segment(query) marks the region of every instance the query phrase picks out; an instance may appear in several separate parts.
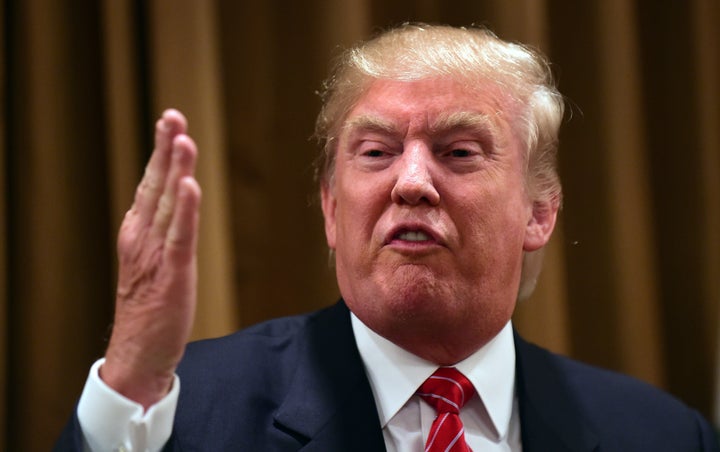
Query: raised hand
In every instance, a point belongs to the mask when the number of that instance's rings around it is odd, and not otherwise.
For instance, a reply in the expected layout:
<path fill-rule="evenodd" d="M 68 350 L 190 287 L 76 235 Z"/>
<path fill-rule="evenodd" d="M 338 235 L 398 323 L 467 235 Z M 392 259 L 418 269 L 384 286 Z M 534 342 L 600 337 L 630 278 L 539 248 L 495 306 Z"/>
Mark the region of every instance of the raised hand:
<path fill-rule="evenodd" d="M 155 148 L 135 195 L 134 203 L 124 218 L 118 239 L 119 273 L 114 325 L 104 364 L 100 370 L 100 376 L 110 387 L 147 408 L 162 398 L 170 389 L 175 369 L 181 358 L 191 330 L 196 303 L 197 281 L 196 254 L 200 197 L 200 187 L 194 178 L 197 150 L 195 143 L 187 134 L 187 121 L 177 110 L 166 110 L 156 124 Z"/>

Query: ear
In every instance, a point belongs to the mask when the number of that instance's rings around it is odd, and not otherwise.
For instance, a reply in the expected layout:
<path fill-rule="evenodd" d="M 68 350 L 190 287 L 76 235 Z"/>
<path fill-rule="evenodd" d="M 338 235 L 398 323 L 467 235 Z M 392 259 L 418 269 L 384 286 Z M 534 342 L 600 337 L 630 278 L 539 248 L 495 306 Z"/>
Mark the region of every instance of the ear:
<path fill-rule="evenodd" d="M 331 182 L 324 181 L 321 185 L 321 202 L 324 219 L 325 230 L 327 243 L 329 248 L 335 249 L 336 243 L 336 207 L 337 203 L 334 192 L 333 187 L 330 186 Z"/>
<path fill-rule="evenodd" d="M 535 201 L 532 206 L 532 214 L 527 224 L 523 249 L 528 252 L 535 251 L 543 247 L 549 241 L 555 226 L 560 203 L 559 197 L 554 197 L 549 200 Z"/>

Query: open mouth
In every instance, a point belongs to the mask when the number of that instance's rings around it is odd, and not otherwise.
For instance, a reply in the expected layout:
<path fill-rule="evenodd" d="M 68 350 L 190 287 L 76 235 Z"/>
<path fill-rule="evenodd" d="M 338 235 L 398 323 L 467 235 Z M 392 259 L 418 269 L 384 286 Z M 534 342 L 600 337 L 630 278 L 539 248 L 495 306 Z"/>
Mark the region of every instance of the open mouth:
<path fill-rule="evenodd" d="M 406 224 L 402 225 L 397 225 L 387 236 L 386 245 L 393 243 L 398 244 L 402 243 L 409 244 L 433 244 L 442 245 L 439 235 L 431 229 L 423 225 L 417 224 Z"/>
<path fill-rule="evenodd" d="M 399 240 L 413 242 L 418 242 L 434 240 L 431 236 L 423 231 L 405 231 L 401 231 L 395 234 L 393 237 L 394 240 Z"/>

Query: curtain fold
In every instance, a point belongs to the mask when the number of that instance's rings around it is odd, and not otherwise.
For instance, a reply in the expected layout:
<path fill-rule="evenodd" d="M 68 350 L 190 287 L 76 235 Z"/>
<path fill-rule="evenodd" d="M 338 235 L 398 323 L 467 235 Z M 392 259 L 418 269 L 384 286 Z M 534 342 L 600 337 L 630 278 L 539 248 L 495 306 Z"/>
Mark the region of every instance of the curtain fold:
<path fill-rule="evenodd" d="M 709 0 L 696 0 L 692 6 L 692 53 L 696 74 L 695 78 L 698 113 L 700 152 L 700 180 L 704 214 L 700 234 L 703 247 L 701 272 L 706 295 L 703 299 L 705 336 L 709 344 L 715 344 L 715 394 L 714 413 L 715 419 L 720 425 L 720 327 L 720 237 L 720 68 L 720 44 L 716 25 L 720 17 L 720 3 Z"/>
<path fill-rule="evenodd" d="M 103 55 L 102 67 L 105 86 L 105 102 L 103 113 L 106 117 L 107 130 L 105 150 L 108 156 L 107 165 L 109 196 L 108 203 L 111 214 L 111 224 L 108 232 L 114 236 L 118 231 L 125 213 L 133 202 L 135 186 L 141 178 L 146 148 L 151 145 L 151 118 L 143 111 L 147 108 L 146 92 L 143 74 L 145 62 L 144 53 L 138 49 L 146 43 L 141 42 L 142 30 L 140 17 L 142 13 L 134 2 L 119 2 L 111 0 L 104 0 L 101 4 L 102 51 Z"/>
<path fill-rule="evenodd" d="M 8 290 L 7 239 L 7 182 L 6 173 L 7 151 L 7 129 L 8 121 L 6 120 L 7 108 L 3 108 L 0 123 L 0 217 L 0 225 L 0 288 L 4 289 L 0 293 L 0 438 L 6 438 L 7 388 L 8 357 L 7 350 L 8 346 L 7 335 Z M 7 96 L 6 89 L 7 85 L 6 64 L 1 64 L 0 69 L 0 100 L 3 106 L 7 106 Z M 0 61 L 6 61 L 6 35 L 3 31 L 0 35 Z M 5 0 L 0 0 L 0 24 L 5 25 Z"/>
<path fill-rule="evenodd" d="M 717 293 L 712 293 L 711 285 L 717 284 L 717 275 L 707 278 L 712 265 L 706 256 L 718 254 L 717 242 L 707 241 L 708 214 L 717 210 L 718 204 L 709 205 L 710 199 L 717 198 L 717 192 L 711 194 L 705 191 L 709 181 L 702 179 L 706 175 L 703 139 L 706 122 L 704 110 L 718 107 L 699 107 L 703 104 L 718 106 L 717 91 L 702 91 L 702 85 L 697 83 L 697 78 L 706 62 L 717 58 L 718 31 L 703 47 L 697 47 L 695 35 L 701 29 L 696 22 L 696 9 L 706 5 L 712 9 L 707 12 L 717 21 L 717 7 L 703 0 L 683 4 L 670 2 L 651 5 L 642 2 L 638 4 L 638 32 L 643 68 L 643 108 L 646 114 L 647 133 L 646 138 L 649 161 L 651 189 L 649 197 L 654 210 L 654 223 L 658 292 L 664 343 L 666 387 L 689 403 L 709 412 L 710 399 L 708 389 L 713 384 L 713 361 L 717 324 L 710 326 L 719 302 Z M 685 385 L 688 378 L 695 380 L 695 385 Z M 669 30 L 684 30 L 680 34 Z M 717 148 L 710 152 L 717 154 Z"/>
<path fill-rule="evenodd" d="M 151 150 L 154 121 L 164 108 L 176 107 L 185 112 L 200 152 L 198 178 L 203 190 L 199 267 L 199 305 L 192 338 L 217 336 L 272 317 L 303 312 L 333 303 L 338 295 L 326 247 L 312 164 L 319 148 L 311 137 L 320 102 L 316 94 L 338 50 L 391 25 L 409 21 L 488 25 L 503 38 L 525 42 L 548 54 L 570 107 L 562 128 L 559 166 L 566 198 L 558 226 L 546 251 L 544 269 L 534 296 L 519 305 L 513 322 L 523 335 L 549 348 L 595 364 L 628 373 L 666 389 L 706 414 L 720 418 L 720 167 L 720 5 L 714 0 L 650 3 L 631 0 L 594 0 L 589 2 L 438 0 L 311 0 L 279 6 L 263 0 L 236 2 L 179 0 L 71 2 L 0 0 L 2 121 L 0 128 L 1 233 L 0 257 L 0 447 L 4 450 L 48 450 L 69 416 L 91 363 L 103 354 L 111 328 L 116 272 L 115 239 Z"/>
<path fill-rule="evenodd" d="M 4 193 L 8 203 L 8 304 L 6 377 L 8 450 L 43 450 L 68 412 L 69 399 L 64 395 L 81 390 L 88 360 L 101 355 L 111 306 L 106 302 L 111 296 L 111 249 L 107 221 L 106 155 L 104 151 L 105 122 L 102 107 L 104 97 L 100 77 L 98 10 L 88 6 L 80 16 L 59 3 L 31 1 L 15 5 L 5 23 L 12 25 L 6 71 L 9 81 L 6 101 L 7 147 L 7 182 Z"/>
<path fill-rule="evenodd" d="M 622 307 L 615 312 L 616 335 L 621 346 L 617 352 L 620 365 L 628 372 L 658 385 L 663 385 L 660 329 L 654 263 L 657 257 L 653 249 L 653 216 L 648 198 L 649 178 L 644 136 L 646 127 L 641 110 L 640 68 L 638 61 L 638 42 L 633 29 L 636 11 L 629 3 L 622 0 L 598 2 L 598 10 L 595 14 L 599 36 L 598 55 L 601 85 L 597 94 L 603 99 L 601 116 L 603 147 L 607 159 L 604 170 L 608 186 L 604 198 L 609 216 L 611 264 L 614 271 L 616 298 Z M 626 303 L 622 300 L 633 300 Z"/>

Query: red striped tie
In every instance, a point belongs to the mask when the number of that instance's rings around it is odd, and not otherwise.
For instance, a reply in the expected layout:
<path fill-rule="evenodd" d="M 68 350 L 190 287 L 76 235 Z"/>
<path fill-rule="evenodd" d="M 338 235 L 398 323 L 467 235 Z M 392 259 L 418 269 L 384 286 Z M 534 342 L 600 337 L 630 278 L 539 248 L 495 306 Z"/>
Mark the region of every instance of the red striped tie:
<path fill-rule="evenodd" d="M 464 428 L 459 416 L 459 411 L 463 406 L 475 393 L 472 383 L 461 373 L 456 368 L 441 367 L 422 384 L 417 394 L 433 407 L 438 414 L 431 427 L 426 444 L 425 452 L 472 452 L 465 440 L 464 433 Z"/>

